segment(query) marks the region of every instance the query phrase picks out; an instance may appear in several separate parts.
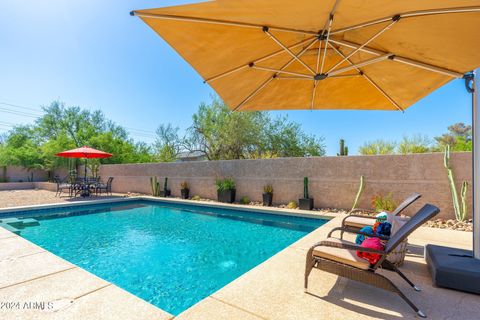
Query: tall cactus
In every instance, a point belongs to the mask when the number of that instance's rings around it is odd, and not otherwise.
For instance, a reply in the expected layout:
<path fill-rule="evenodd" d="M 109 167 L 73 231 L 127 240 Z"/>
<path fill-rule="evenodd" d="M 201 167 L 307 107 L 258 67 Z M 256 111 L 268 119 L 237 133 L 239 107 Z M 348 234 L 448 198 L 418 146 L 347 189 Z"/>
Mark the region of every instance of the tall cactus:
<path fill-rule="evenodd" d="M 164 194 L 166 195 L 168 188 L 168 177 L 165 177 L 164 184 Z"/>
<path fill-rule="evenodd" d="M 156 176 L 152 177 L 150 177 L 150 179 L 152 194 L 153 196 L 158 197 L 159 195 L 159 183 Z"/>
<path fill-rule="evenodd" d="M 364 180 L 364 176 L 362 174 L 360 177 L 360 183 L 358 191 L 353 204 L 352 208 L 350 212 L 352 212 L 357 206 L 357 204 L 364 190 L 365 184 Z"/>
<path fill-rule="evenodd" d="M 344 139 L 340 139 L 339 142 L 339 153 L 337 153 L 337 156 L 348 156 L 348 148 L 349 147 L 345 146 L 345 141 Z"/>
<path fill-rule="evenodd" d="M 309 198 L 308 181 L 309 183 L 308 178 L 309 177 L 304 177 L 304 198 L 307 199 Z"/>
<path fill-rule="evenodd" d="M 448 144 L 445 149 L 444 158 L 444 165 L 447 170 L 447 174 L 451 191 L 452 197 L 453 206 L 455 214 L 456 220 L 461 221 L 466 220 L 468 211 L 467 206 L 467 199 L 468 183 L 465 181 L 462 182 L 462 186 L 460 195 L 461 199 L 461 205 L 460 205 L 456 187 L 454 178 L 454 174 L 450 162 L 451 158 L 450 157 L 450 147 Z"/>

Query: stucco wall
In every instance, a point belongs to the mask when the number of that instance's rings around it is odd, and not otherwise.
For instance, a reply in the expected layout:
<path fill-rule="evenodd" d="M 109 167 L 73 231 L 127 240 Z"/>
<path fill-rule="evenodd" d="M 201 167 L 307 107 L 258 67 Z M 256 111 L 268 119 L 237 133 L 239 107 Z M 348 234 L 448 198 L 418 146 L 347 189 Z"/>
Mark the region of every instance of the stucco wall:
<path fill-rule="evenodd" d="M 16 166 L 7 166 L 6 173 L 6 177 L 9 182 L 27 182 L 31 178 L 33 173 L 33 181 L 47 181 L 48 175 L 46 171 L 40 169 L 36 169 L 28 170 L 22 167 Z M 0 179 L 3 178 L 3 167 L 0 167 Z"/>
<path fill-rule="evenodd" d="M 39 189 L 52 191 L 56 191 L 57 187 L 55 183 L 47 182 L 9 182 L 5 183 L 0 183 L 0 191 L 9 190 L 18 190 Z"/>
<path fill-rule="evenodd" d="M 198 195 L 202 197 L 216 199 L 216 192 L 214 182 L 216 177 L 233 177 L 237 184 L 237 200 L 246 195 L 252 200 L 261 201 L 262 187 L 269 182 L 274 186 L 274 203 L 285 203 L 291 200 L 297 200 L 303 194 L 303 177 L 308 175 L 310 182 L 310 196 L 314 198 L 316 207 L 350 208 L 357 192 L 360 174 L 365 176 L 366 187 L 358 207 L 369 208 L 371 199 L 375 194 L 386 194 L 391 191 L 395 200 L 400 201 L 414 191 L 421 193 L 423 197 L 416 206 L 406 213 L 410 213 L 426 202 L 440 206 L 442 217 L 453 217 L 451 195 L 443 162 L 443 153 L 431 154 L 376 156 L 321 157 L 305 158 L 287 158 L 255 160 L 207 161 L 180 163 L 127 164 L 119 165 L 101 165 L 100 174 L 104 179 L 110 176 L 114 177 L 113 192 L 129 192 L 150 193 L 149 176 L 158 176 L 162 185 L 164 176 L 169 178 L 169 187 L 175 197 L 180 195 L 180 183 L 185 180 L 189 183 L 191 196 Z M 451 159 L 458 185 L 465 179 L 471 185 L 471 153 L 454 153 Z M 471 209 L 471 188 L 469 192 L 469 203 Z"/>

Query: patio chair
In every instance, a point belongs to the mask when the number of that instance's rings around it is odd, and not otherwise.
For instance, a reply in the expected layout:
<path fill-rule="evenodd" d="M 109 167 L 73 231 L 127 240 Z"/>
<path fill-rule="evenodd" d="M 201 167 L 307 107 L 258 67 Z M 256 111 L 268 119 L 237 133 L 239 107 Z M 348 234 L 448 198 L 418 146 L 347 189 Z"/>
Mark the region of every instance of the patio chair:
<path fill-rule="evenodd" d="M 72 195 L 76 196 L 75 197 L 79 194 L 81 194 L 84 190 L 85 179 L 81 177 L 77 177 L 73 180 L 72 185 Z"/>
<path fill-rule="evenodd" d="M 396 293 L 422 318 L 427 317 L 413 302 L 409 300 L 391 280 L 385 276 L 377 273 L 378 268 L 385 267 L 389 270 L 394 271 L 412 287 L 416 291 L 420 291 L 396 266 L 391 264 L 386 258 L 396 247 L 416 229 L 439 213 L 439 209 L 432 205 L 426 204 L 388 240 L 383 251 L 362 247 L 352 242 L 340 239 L 332 238 L 328 238 L 312 246 L 307 253 L 304 286 L 306 293 L 308 286 L 308 278 L 313 268 L 319 269 L 333 274 L 380 288 L 389 291 Z M 357 251 L 363 252 L 376 253 L 381 255 L 380 259 L 376 264 L 372 265 L 366 260 L 357 256 Z"/>
<path fill-rule="evenodd" d="M 54 182 L 56 183 L 57 187 L 55 197 L 60 196 L 61 194 L 64 190 L 68 190 L 70 198 L 72 195 L 73 191 L 72 184 L 63 182 L 62 181 L 57 175 L 55 178 L 54 176 Z"/>
<path fill-rule="evenodd" d="M 373 226 L 377 220 L 375 216 L 362 215 L 356 214 L 350 214 L 342 220 L 342 229 L 358 231 L 359 230 L 366 226 Z M 421 194 L 415 192 L 405 199 L 395 210 L 391 212 L 392 215 L 397 216 L 404 210 L 413 203 L 421 197 Z M 341 234 L 341 238 L 343 238 L 343 231 Z"/>
<path fill-rule="evenodd" d="M 105 191 L 106 193 L 111 195 L 112 193 L 112 182 L 114 178 L 115 177 L 109 177 L 106 183 L 98 183 L 95 190 L 97 195 L 100 194 L 101 196 L 102 191 Z"/>

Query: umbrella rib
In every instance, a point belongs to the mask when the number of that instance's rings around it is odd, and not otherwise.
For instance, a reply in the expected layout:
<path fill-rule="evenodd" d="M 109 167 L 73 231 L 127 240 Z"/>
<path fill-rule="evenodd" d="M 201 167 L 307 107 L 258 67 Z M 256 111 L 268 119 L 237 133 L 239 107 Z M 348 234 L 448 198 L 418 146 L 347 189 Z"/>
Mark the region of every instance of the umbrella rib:
<path fill-rule="evenodd" d="M 348 59 L 365 47 L 371 42 L 386 31 L 390 29 L 392 26 L 398 22 L 400 18 L 397 16 L 395 16 L 390 23 L 376 33 L 360 46 L 359 47 L 355 49 L 339 62 L 329 69 L 326 73 L 328 74 L 334 70 Z"/>
<path fill-rule="evenodd" d="M 318 85 L 318 82 L 316 81 L 314 81 L 312 92 L 311 105 L 311 110 L 313 110 L 315 101 L 316 90 Z"/>
<path fill-rule="evenodd" d="M 244 64 L 242 65 L 234 68 L 230 70 L 216 75 L 212 77 L 205 80 L 204 82 L 208 83 L 212 81 L 216 80 L 240 70 L 245 68 L 249 66 L 249 64 Z M 267 55 L 252 62 L 255 63 L 261 62 L 278 55 L 283 54 L 286 52 L 282 49 Z M 290 49 L 292 49 L 305 44 L 315 38 L 310 37 L 310 38 L 303 40 L 288 47 Z"/>
<path fill-rule="evenodd" d="M 332 9 L 329 14 L 329 16 L 325 23 L 322 34 L 321 39 L 325 39 L 325 44 L 320 70 L 320 74 L 323 73 L 324 66 L 326 57 L 329 40 L 334 17 L 337 7 L 341 0 L 336 0 Z M 311 107 L 312 111 L 314 106 L 315 100 L 316 90 L 318 83 L 315 79 L 313 86 L 312 92 Z M 321 51 L 321 46 L 322 42 L 320 42 L 319 47 L 317 59 L 316 73 L 318 74 L 319 70 L 319 62 Z M 325 37 L 325 29 L 327 29 L 327 33 Z M 326 28 L 328 24 L 328 29 Z"/>
<path fill-rule="evenodd" d="M 346 61 L 354 67 L 359 73 L 362 76 L 374 87 L 391 103 L 396 107 L 399 111 L 404 112 L 404 109 L 400 107 L 400 105 L 395 101 L 382 89 L 367 75 L 363 71 L 359 69 L 359 67 L 354 64 L 349 58 L 346 58 Z M 347 56 L 342 53 L 342 52 L 331 44 L 330 45 L 334 50 L 337 54 L 344 58 Z"/>
<path fill-rule="evenodd" d="M 423 69 L 438 73 L 449 76 L 455 78 L 463 78 L 463 73 L 458 72 L 450 70 L 437 66 L 428 64 L 418 61 L 411 59 L 398 56 L 393 53 L 389 53 L 395 56 L 391 60 L 401 63 L 417 67 Z M 370 54 L 378 56 L 383 55 L 388 53 L 365 46 L 360 48 L 361 45 L 354 43 L 342 40 L 331 39 L 330 42 L 353 49 L 361 48 L 359 50 Z"/>
<path fill-rule="evenodd" d="M 316 66 L 316 72 L 318 75 L 320 64 L 320 58 L 321 52 L 322 40 L 319 41 L 319 46 L 318 50 Z M 311 106 L 311 110 L 313 110 L 315 96 L 317 83 L 317 80 L 314 80 L 312 92 Z M 327 45 L 327 42 L 324 44 Z"/>
<path fill-rule="evenodd" d="M 330 73 L 326 73 L 328 77 L 337 75 L 351 70 L 357 68 L 380 62 L 388 59 L 393 60 L 394 56 L 393 54 L 387 53 L 387 54 L 377 57 L 376 57 L 366 60 L 353 64 L 353 65 L 338 69 Z M 346 61 L 345 57 L 343 61 Z"/>
<path fill-rule="evenodd" d="M 294 61 L 302 56 L 318 39 L 314 38 L 306 47 L 283 66 L 279 69 L 267 68 L 269 67 L 256 66 L 255 63 L 250 63 L 248 66 L 255 69 L 274 72 L 277 73 L 283 73 L 306 78 L 307 78 L 311 80 L 313 78 L 309 75 L 298 73 L 288 71 L 284 71 L 284 69 L 288 67 Z"/>
<path fill-rule="evenodd" d="M 161 14 L 132 11 L 130 15 L 139 17 L 144 18 L 148 18 L 170 20 L 200 23 L 212 24 L 230 26 L 250 28 L 258 28 L 263 29 L 265 25 L 262 25 L 251 23 L 231 21 L 216 19 L 211 19 L 205 18 L 174 15 Z M 318 35 L 318 33 L 313 31 L 301 30 L 289 28 L 273 26 L 268 27 L 272 30 L 307 35 Z"/>
<path fill-rule="evenodd" d="M 294 60 L 295 62 L 295 58 L 293 58 L 289 61 L 278 70 L 273 69 L 269 70 L 265 70 L 267 71 L 271 71 L 275 72 L 273 76 L 265 81 L 262 85 L 255 90 L 241 102 L 238 106 L 233 109 L 233 111 L 237 111 L 240 108 L 247 102 L 256 95 L 264 88 L 274 79 L 278 76 L 278 72 L 283 71 L 283 69 L 287 68 Z M 299 53 L 298 52 L 297 57 L 299 57 L 305 53 L 318 39 L 316 37 L 312 42 Z M 254 67 L 254 63 L 250 63 L 248 67 Z M 305 75 L 300 75 L 303 77 L 309 77 L 311 76 Z M 258 67 L 256 68 L 260 68 L 262 67 Z"/>
<path fill-rule="evenodd" d="M 446 8 L 433 10 L 427 10 L 407 12 L 399 15 L 402 18 L 410 18 L 422 16 L 435 15 L 445 14 L 460 13 L 465 13 L 480 12 L 480 7 L 477 6 L 475 7 Z M 337 34 L 370 26 L 383 23 L 388 21 L 393 17 L 386 17 L 367 22 L 345 27 L 335 30 L 331 32 L 332 35 Z"/>
<path fill-rule="evenodd" d="M 276 73 L 280 73 L 287 74 L 299 77 L 302 77 L 306 79 L 313 80 L 313 78 L 312 76 L 300 73 L 282 70 L 283 69 L 277 69 L 259 66 L 253 65 L 252 64 L 251 68 L 264 71 L 268 71 Z"/>
<path fill-rule="evenodd" d="M 292 76 L 277 76 L 276 79 L 281 80 L 305 80 L 312 81 L 312 78 L 310 77 L 306 78 L 308 77 Z"/>
<path fill-rule="evenodd" d="M 263 31 L 276 43 L 285 51 L 289 54 L 296 60 L 301 64 L 309 71 L 314 75 L 316 74 L 314 70 L 293 53 L 293 52 L 280 42 L 274 35 L 269 32 L 269 28 L 268 27 L 264 27 Z"/>
<path fill-rule="evenodd" d="M 237 111 L 240 108 L 252 98 L 256 95 L 264 88 L 274 79 L 277 77 L 274 75 L 270 77 L 256 89 L 241 102 L 238 106 L 233 109 L 233 111 Z"/>
<path fill-rule="evenodd" d="M 341 0 L 337 0 L 334 4 L 333 8 L 330 12 L 328 20 L 327 20 L 322 34 L 322 38 L 325 38 L 325 47 L 322 59 L 322 61 L 320 69 L 320 73 L 323 73 L 324 65 L 327 51 L 326 48 L 327 48 L 331 33 L 331 29 L 333 24 L 334 15 L 337 7 L 340 1 Z M 326 35 L 325 34 L 325 28 L 328 23 L 328 27 Z"/>

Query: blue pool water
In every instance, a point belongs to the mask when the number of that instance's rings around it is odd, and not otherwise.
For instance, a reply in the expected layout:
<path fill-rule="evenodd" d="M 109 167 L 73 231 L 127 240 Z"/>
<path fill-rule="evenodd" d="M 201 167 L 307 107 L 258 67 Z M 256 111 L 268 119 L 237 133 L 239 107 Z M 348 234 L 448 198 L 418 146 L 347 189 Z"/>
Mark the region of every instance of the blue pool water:
<path fill-rule="evenodd" d="M 326 222 L 327 220 L 292 217 L 197 206 L 166 204 L 142 201 L 115 204 L 51 209 L 32 212 L 16 213 L 16 217 L 34 217 L 41 225 L 22 228 L 20 235 L 65 259 L 122 288 L 172 314 L 176 315 L 225 285 Z"/>

